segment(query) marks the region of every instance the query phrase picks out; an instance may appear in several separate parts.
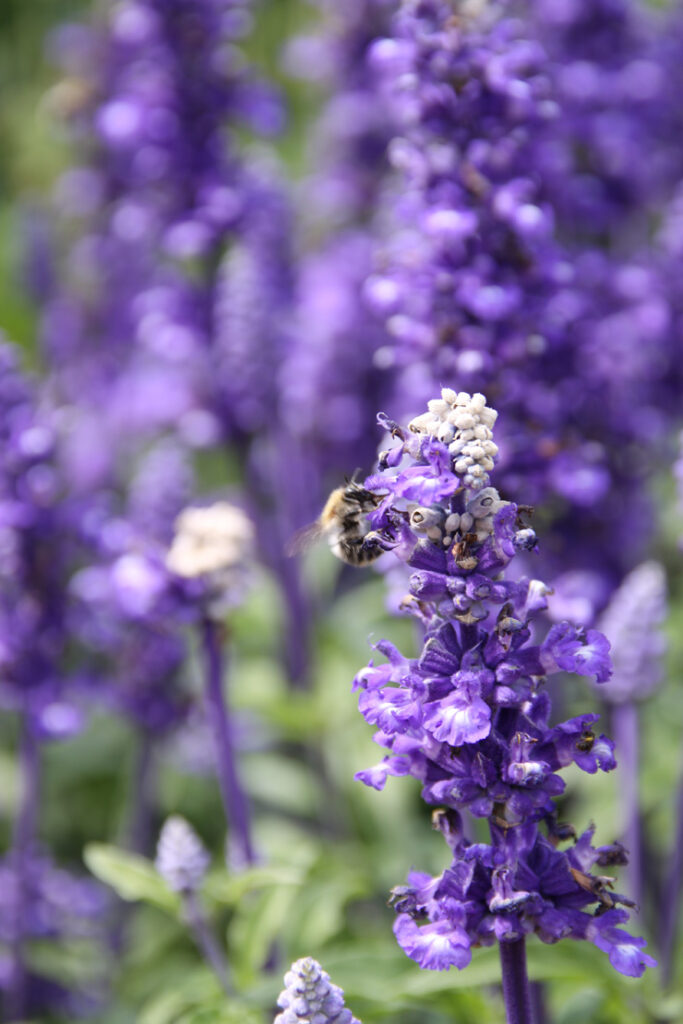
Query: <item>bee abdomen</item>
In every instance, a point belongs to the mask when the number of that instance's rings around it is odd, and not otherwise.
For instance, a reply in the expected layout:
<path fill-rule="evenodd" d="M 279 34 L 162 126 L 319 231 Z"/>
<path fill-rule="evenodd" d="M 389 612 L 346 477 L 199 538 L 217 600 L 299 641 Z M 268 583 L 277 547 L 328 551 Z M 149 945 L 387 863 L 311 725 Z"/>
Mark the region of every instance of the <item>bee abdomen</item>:
<path fill-rule="evenodd" d="M 358 567 L 372 563 L 382 554 L 384 550 L 377 540 L 372 539 L 368 540 L 363 536 L 353 537 L 346 535 L 338 538 L 333 547 L 333 553 L 347 564 Z"/>

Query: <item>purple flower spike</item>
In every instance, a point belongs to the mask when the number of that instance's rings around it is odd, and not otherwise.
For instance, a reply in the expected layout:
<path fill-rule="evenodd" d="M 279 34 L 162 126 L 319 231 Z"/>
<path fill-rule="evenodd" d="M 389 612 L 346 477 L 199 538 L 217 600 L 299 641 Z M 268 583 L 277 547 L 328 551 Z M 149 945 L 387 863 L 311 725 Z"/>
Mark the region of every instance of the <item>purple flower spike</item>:
<path fill-rule="evenodd" d="M 659 563 L 651 561 L 640 565 L 627 576 L 612 598 L 600 621 L 600 628 L 610 639 L 614 672 L 610 680 L 601 690 L 601 696 L 613 703 L 644 699 L 652 694 L 661 681 L 663 672 L 663 658 L 666 648 L 662 625 L 667 615 L 666 580 L 664 569 Z"/>
<path fill-rule="evenodd" d="M 666 30 L 668 57 L 657 56 L 653 45 L 658 13 L 626 0 L 496 0 L 455 6 L 448 0 L 401 0 L 383 38 L 375 41 L 368 58 L 387 112 L 389 183 L 379 198 L 379 243 L 365 289 L 366 302 L 388 334 L 376 357 L 393 385 L 385 406 L 393 418 L 408 419 L 444 385 L 496 395 L 502 422 L 495 442 L 500 448 L 498 484 L 515 501 L 549 505 L 555 542 L 542 552 L 549 575 L 566 574 L 565 551 L 572 550 L 574 571 L 595 574 L 598 594 L 581 594 L 587 625 L 593 625 L 615 582 L 632 567 L 634 544 L 645 547 L 656 518 L 647 509 L 647 480 L 658 465 L 681 401 L 675 326 L 680 320 L 681 193 L 674 200 L 662 231 L 678 262 L 652 259 L 651 222 L 661 223 L 664 179 L 681 160 L 671 154 L 670 140 L 681 135 L 671 122 L 666 83 L 680 82 L 680 13 Z M 612 511 L 627 506 L 643 525 L 635 534 Z M 436 438 L 450 444 L 449 422 Z M 533 548 L 533 538 L 519 536 L 516 543 Z M 417 420 L 441 417 L 431 409 Z"/>
<path fill-rule="evenodd" d="M 546 676 L 563 672 L 594 676 L 602 684 L 610 675 L 609 641 L 599 632 L 560 622 L 539 643 L 534 636 L 534 619 L 545 607 L 548 588 L 539 581 L 507 578 L 506 571 L 519 552 L 531 549 L 523 510 L 502 498 L 489 479 L 498 452 L 491 434 L 496 415 L 483 398 L 446 388 L 406 430 L 391 428 L 399 444 L 364 484 L 378 495 L 378 504 L 367 517 L 383 543 L 411 571 L 404 609 L 416 615 L 425 630 L 420 656 L 411 660 L 386 641 L 374 646 L 387 663 L 370 665 L 356 676 L 360 712 L 378 729 L 373 739 L 389 753 L 381 763 L 356 775 L 361 782 L 382 791 L 389 776 L 410 775 L 420 782 L 423 800 L 437 808 L 436 821 L 452 852 L 452 863 L 436 878 L 412 873 L 409 885 L 394 892 L 396 938 L 404 951 L 424 969 L 464 968 L 471 959 L 471 947 L 500 942 L 507 1005 L 526 1005 L 524 938 L 533 932 L 545 943 L 569 937 L 591 941 L 608 954 L 615 969 L 636 976 L 654 961 L 641 950 L 643 942 L 612 926 L 629 916 L 617 906 L 634 904 L 612 890 L 613 878 L 592 873 L 597 866 L 625 863 L 622 845 L 592 847 L 592 829 L 577 840 L 574 828 L 558 824 L 554 800 L 566 787 L 558 773 L 573 763 L 589 774 L 616 768 L 613 742 L 594 730 L 598 715 L 585 714 L 551 726 L 551 705 L 545 686 Z M 464 837 L 459 814 L 464 809 L 489 823 L 491 843 L 473 843 Z M 438 487 L 421 486 L 416 504 L 415 481 L 439 480 Z M 576 845 L 560 850 L 560 843 L 573 840 Z"/>

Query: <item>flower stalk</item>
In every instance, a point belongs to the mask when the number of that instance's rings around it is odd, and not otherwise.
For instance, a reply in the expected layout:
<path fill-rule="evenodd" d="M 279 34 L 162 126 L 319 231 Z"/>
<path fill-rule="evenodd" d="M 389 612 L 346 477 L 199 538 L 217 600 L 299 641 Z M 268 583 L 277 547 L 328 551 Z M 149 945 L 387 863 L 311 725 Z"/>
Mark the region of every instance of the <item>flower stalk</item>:
<path fill-rule="evenodd" d="M 661 964 L 663 986 L 668 987 L 672 979 L 674 963 L 674 953 L 679 921 L 679 912 L 683 887 L 683 771 L 679 783 L 676 804 L 676 822 L 669 859 L 661 892 L 662 896 L 659 916 L 660 924 L 659 936 L 660 940 Z"/>
<path fill-rule="evenodd" d="M 197 944 L 207 963 L 214 972 L 226 994 L 230 995 L 232 990 L 230 985 L 228 964 L 225 956 L 203 912 L 196 892 L 188 889 L 182 896 L 185 914 Z"/>
<path fill-rule="evenodd" d="M 245 866 L 255 864 L 256 857 L 251 835 L 250 811 L 247 798 L 241 783 L 237 767 L 233 731 L 223 690 L 226 665 L 226 659 L 221 626 L 207 615 L 201 623 L 206 673 L 205 695 L 208 717 L 212 732 L 218 779 L 221 796 L 230 831 L 231 856 L 237 866 Z"/>
<path fill-rule="evenodd" d="M 626 755 L 620 759 L 620 783 L 619 788 L 620 818 L 625 846 L 629 852 L 629 860 L 626 866 L 626 874 L 630 894 L 637 905 L 641 904 L 643 879 L 642 868 L 642 846 L 640 804 L 638 791 L 639 753 L 639 711 L 635 702 L 630 701 L 614 705 L 612 712 L 612 725 L 616 747 Z"/>
<path fill-rule="evenodd" d="M 533 1018 L 530 986 L 527 973 L 525 939 L 521 937 L 512 941 L 504 941 L 499 944 L 502 974 L 502 982 L 507 1024 L 533 1024 Z"/>
<path fill-rule="evenodd" d="M 128 846 L 132 851 L 144 854 L 149 852 L 152 836 L 152 821 L 156 787 L 156 764 L 154 739 L 148 730 L 140 730 L 138 734 L 138 747 L 135 754 L 135 772 L 132 789 L 128 829 Z"/>
<path fill-rule="evenodd" d="M 22 1020 L 27 1014 L 27 970 L 24 955 L 24 937 L 28 901 L 27 876 L 32 848 L 35 843 L 40 794 L 40 752 L 38 743 L 27 715 L 22 715 L 19 758 L 21 793 L 18 811 L 15 821 L 11 854 L 14 861 L 17 891 L 14 918 L 11 979 L 7 999 L 7 1020 Z"/>

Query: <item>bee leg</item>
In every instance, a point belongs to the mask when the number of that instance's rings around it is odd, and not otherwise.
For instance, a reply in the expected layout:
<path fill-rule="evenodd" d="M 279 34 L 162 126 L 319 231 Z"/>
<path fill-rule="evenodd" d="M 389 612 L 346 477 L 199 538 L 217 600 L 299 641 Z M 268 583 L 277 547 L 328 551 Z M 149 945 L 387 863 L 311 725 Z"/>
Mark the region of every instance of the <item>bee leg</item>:
<path fill-rule="evenodd" d="M 362 537 L 362 546 L 373 551 L 379 549 L 383 551 L 391 550 L 393 545 L 377 531 L 370 531 Z"/>

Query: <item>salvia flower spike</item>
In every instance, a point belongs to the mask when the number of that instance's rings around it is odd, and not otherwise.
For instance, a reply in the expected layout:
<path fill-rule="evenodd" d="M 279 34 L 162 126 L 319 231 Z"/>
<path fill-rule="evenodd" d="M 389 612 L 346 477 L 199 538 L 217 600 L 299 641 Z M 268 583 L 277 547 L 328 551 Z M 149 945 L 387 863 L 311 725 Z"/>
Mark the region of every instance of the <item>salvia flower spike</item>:
<path fill-rule="evenodd" d="M 294 962 L 284 978 L 285 988 L 278 997 L 277 1004 L 283 1011 L 275 1017 L 274 1024 L 361 1024 L 345 1006 L 343 990 L 332 983 L 329 976 L 313 957 L 305 957 Z"/>
<path fill-rule="evenodd" d="M 447 388 L 407 430 L 380 414 L 380 422 L 398 443 L 379 457 L 379 471 L 364 482 L 381 499 L 367 518 L 376 538 L 411 570 L 404 607 L 422 622 L 425 638 L 418 658 L 409 658 L 385 640 L 375 646 L 386 661 L 368 664 L 354 679 L 362 715 L 376 728 L 375 741 L 389 752 L 379 764 L 357 774 L 362 782 L 381 791 L 388 777 L 410 775 L 421 782 L 423 799 L 435 808 L 434 823 L 452 850 L 451 864 L 436 878 L 415 870 L 393 894 L 398 944 L 425 969 L 465 968 L 475 946 L 523 942 L 532 932 L 548 944 L 568 937 L 588 940 L 607 953 L 613 966 L 624 975 L 638 976 L 655 961 L 643 951 L 644 941 L 621 930 L 633 901 L 615 892 L 610 866 L 626 862 L 621 844 L 593 847 L 593 826 L 578 837 L 572 826 L 558 821 L 554 799 L 566 789 L 559 771 L 572 764 L 591 774 L 616 767 L 613 742 L 596 731 L 597 714 L 587 713 L 552 726 L 546 676 L 572 672 L 606 683 L 611 673 L 608 641 L 600 632 L 561 622 L 536 636 L 532 619 L 546 606 L 547 586 L 530 578 L 507 578 L 506 570 L 519 551 L 534 551 L 537 539 L 526 518 L 532 510 L 504 500 L 489 481 L 497 453 L 491 434 L 496 415 L 481 395 L 470 396 Z M 473 842 L 464 834 L 462 811 L 488 822 L 490 842 Z M 507 977 L 507 989 L 526 1000 L 524 984 Z M 523 956 L 510 957 L 506 948 L 502 964 L 524 964 Z"/>
<path fill-rule="evenodd" d="M 210 863 L 210 857 L 200 838 L 189 823 L 180 815 L 173 815 L 166 820 L 159 837 L 155 865 L 159 873 L 174 892 L 196 891 L 202 882 Z"/>

